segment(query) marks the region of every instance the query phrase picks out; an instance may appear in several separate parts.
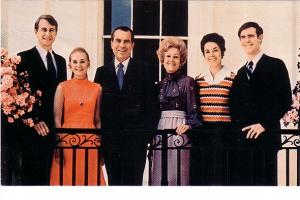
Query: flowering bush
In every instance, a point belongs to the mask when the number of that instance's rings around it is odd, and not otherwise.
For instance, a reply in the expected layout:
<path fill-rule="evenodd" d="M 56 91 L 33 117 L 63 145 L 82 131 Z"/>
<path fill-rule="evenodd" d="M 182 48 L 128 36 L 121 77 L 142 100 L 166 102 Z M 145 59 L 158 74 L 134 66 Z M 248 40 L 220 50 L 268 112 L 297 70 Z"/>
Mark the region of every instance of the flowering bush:
<path fill-rule="evenodd" d="M 293 102 L 291 106 L 293 108 L 287 112 L 283 118 L 283 123 L 286 128 L 291 122 L 294 126 L 297 125 L 299 122 L 299 117 L 300 99 L 300 81 L 297 81 L 296 85 L 292 92 L 292 98 Z"/>
<path fill-rule="evenodd" d="M 300 98 L 300 81 L 297 81 L 295 87 L 292 92 L 292 100 L 293 102 L 291 106 L 292 107 L 291 110 L 288 111 L 282 119 L 283 123 L 284 126 L 286 127 L 290 124 L 292 123 L 294 126 L 298 124 L 298 128 L 300 128 L 299 119 Z M 300 73 L 300 60 L 297 63 L 298 73 Z M 299 52 L 298 57 L 300 58 L 300 54 Z M 299 49 L 298 49 L 300 53 L 300 48 Z"/>
<path fill-rule="evenodd" d="M 3 114 L 9 123 L 13 123 L 17 121 L 22 121 L 26 125 L 30 127 L 34 127 L 34 120 L 29 116 L 35 106 L 41 106 L 41 98 L 42 94 L 41 91 L 32 91 L 29 84 L 27 71 L 20 73 L 17 77 L 17 73 L 16 69 L 21 60 L 20 56 L 9 56 L 7 50 L 1 48 L 1 110 Z"/>

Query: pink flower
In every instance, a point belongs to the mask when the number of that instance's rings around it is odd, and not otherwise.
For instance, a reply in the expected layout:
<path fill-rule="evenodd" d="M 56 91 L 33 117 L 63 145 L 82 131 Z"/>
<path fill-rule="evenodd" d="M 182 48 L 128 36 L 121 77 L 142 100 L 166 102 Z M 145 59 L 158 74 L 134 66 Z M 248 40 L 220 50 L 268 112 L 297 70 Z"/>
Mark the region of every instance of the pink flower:
<path fill-rule="evenodd" d="M 2 78 L 1 85 L 1 91 L 5 91 L 12 87 L 13 87 L 13 79 L 12 77 L 8 75 L 4 75 Z"/>
<path fill-rule="evenodd" d="M 25 106 L 26 102 L 25 101 L 25 97 L 21 94 L 22 95 L 17 95 L 16 98 L 16 104 L 20 106 Z"/>
<path fill-rule="evenodd" d="M 8 60 L 1 60 L 1 66 L 4 67 L 10 67 L 10 61 Z"/>
<path fill-rule="evenodd" d="M 28 113 L 32 111 L 33 110 L 33 106 L 30 106 L 27 110 Z"/>
<path fill-rule="evenodd" d="M 41 97 L 42 95 L 42 93 L 39 89 L 38 91 L 37 89 L 36 94 Z"/>
<path fill-rule="evenodd" d="M 4 114 L 7 115 L 11 114 L 12 108 L 8 106 L 3 106 L 2 109 Z"/>
<path fill-rule="evenodd" d="M 1 93 L 1 104 L 4 106 L 10 106 L 13 102 L 14 104 L 14 99 L 9 94 L 2 92 Z"/>
<path fill-rule="evenodd" d="M 21 61 L 21 57 L 19 56 L 14 56 L 10 57 L 10 60 L 12 64 L 16 64 L 16 65 L 20 63 Z"/>
<path fill-rule="evenodd" d="M 13 68 L 7 67 L 2 66 L 1 69 L 1 76 L 6 75 L 11 75 L 11 77 L 14 73 L 15 72 L 11 69 Z"/>
<path fill-rule="evenodd" d="M 25 117 L 27 113 L 32 112 L 35 106 L 40 106 L 42 93 L 38 90 L 33 93 L 30 87 L 27 70 L 19 74 L 18 79 L 16 69 L 21 60 L 20 56 L 9 56 L 7 51 L 1 47 L 1 109 L 3 114 L 5 115 L 8 122 L 11 123 L 22 120 L 24 124 L 31 127 L 35 125 L 31 118 L 27 119 Z"/>
<path fill-rule="evenodd" d="M 30 96 L 30 101 L 31 103 L 35 103 L 36 99 L 34 96 Z"/>
<path fill-rule="evenodd" d="M 15 120 L 11 117 L 8 117 L 8 121 L 9 123 L 13 123 L 14 121 Z"/>
<path fill-rule="evenodd" d="M 33 127 L 34 126 L 34 122 L 33 122 L 32 118 L 27 118 L 29 119 L 25 119 L 22 121 L 26 124 L 24 125 L 28 125 L 29 127 Z"/>
<path fill-rule="evenodd" d="M 25 83 L 24 86 L 25 88 L 29 88 L 29 83 Z"/>
<path fill-rule="evenodd" d="M 19 118 L 19 114 L 15 114 L 13 115 L 14 119 L 18 119 Z"/>
<path fill-rule="evenodd" d="M 25 114 L 25 111 L 20 109 L 19 108 L 18 113 L 20 116 L 21 116 Z"/>
<path fill-rule="evenodd" d="M 29 93 L 27 92 L 25 92 L 21 94 L 24 98 L 27 98 L 29 95 Z"/>
<path fill-rule="evenodd" d="M 12 96 L 17 96 L 17 91 L 15 87 L 11 88 L 8 90 L 8 93 Z"/>

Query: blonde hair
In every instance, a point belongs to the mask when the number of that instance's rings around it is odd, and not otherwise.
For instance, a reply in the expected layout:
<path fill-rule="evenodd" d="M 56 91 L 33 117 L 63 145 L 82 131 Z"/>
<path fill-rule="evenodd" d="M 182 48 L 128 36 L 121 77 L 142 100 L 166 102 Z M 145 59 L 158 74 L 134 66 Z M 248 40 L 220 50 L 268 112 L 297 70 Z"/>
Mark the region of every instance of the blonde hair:
<path fill-rule="evenodd" d="M 73 49 L 69 55 L 69 62 L 68 66 L 71 67 L 70 65 L 71 61 L 71 57 L 73 53 L 74 54 L 76 52 L 80 52 L 85 54 L 89 63 L 90 63 L 89 55 L 85 49 L 81 47 L 75 47 L 77 48 Z M 73 79 L 74 74 L 72 71 L 71 79 L 72 77 Z"/>
<path fill-rule="evenodd" d="M 180 38 L 178 37 L 168 37 L 161 41 L 159 48 L 156 52 L 159 60 L 162 65 L 164 61 L 165 52 L 166 53 L 170 48 L 176 48 L 179 50 L 180 58 L 180 66 L 183 66 L 185 63 L 187 59 L 187 50 L 185 42 Z"/>
<path fill-rule="evenodd" d="M 80 52 L 85 54 L 87 58 L 87 59 L 90 63 L 89 55 L 85 49 L 81 47 L 76 47 L 76 48 L 72 50 L 69 56 L 69 62 L 71 62 L 71 58 L 72 54 L 74 54 L 76 52 Z"/>

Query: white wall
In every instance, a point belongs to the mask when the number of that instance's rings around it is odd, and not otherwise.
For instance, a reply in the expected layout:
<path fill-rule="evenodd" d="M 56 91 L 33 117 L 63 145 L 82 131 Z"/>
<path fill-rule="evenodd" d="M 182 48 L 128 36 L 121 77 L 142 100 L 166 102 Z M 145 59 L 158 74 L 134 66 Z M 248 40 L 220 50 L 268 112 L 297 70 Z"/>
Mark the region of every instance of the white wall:
<path fill-rule="evenodd" d="M 36 37 L 34 33 L 34 23 L 39 16 L 43 14 L 50 14 L 54 16 L 58 22 L 58 33 L 53 47 L 54 51 L 64 57 L 68 60 L 69 53 L 76 47 L 79 46 L 84 47 L 89 53 L 91 61 L 91 67 L 89 71 L 89 79 L 93 80 L 96 68 L 103 63 L 102 39 L 103 27 L 103 1 L 86 0 L 86 1 L 71 0 L 65 1 L 52 1 L 48 0 L 38 1 L 26 1 L 4 0 L 1 3 L 1 46 L 7 48 L 10 54 L 15 54 L 19 52 L 33 47 L 36 43 Z M 70 71 L 68 71 L 68 75 L 70 76 Z"/>
<path fill-rule="evenodd" d="M 296 64 L 299 59 L 296 55 L 300 53 L 298 49 L 300 46 L 300 1 L 190 1 L 189 2 L 189 45 L 189 75 L 194 76 L 198 74 L 206 66 L 200 49 L 200 41 L 205 34 L 212 32 L 216 32 L 220 34 L 225 38 L 226 44 L 226 52 L 222 63 L 232 68 L 235 73 L 245 62 L 245 58 L 239 42 L 237 31 L 242 24 L 248 21 L 254 21 L 259 23 L 264 30 L 263 51 L 271 56 L 278 57 L 284 61 L 288 69 L 292 84 L 296 82 L 297 71 Z"/>
<path fill-rule="evenodd" d="M 265 53 L 282 59 L 287 66 L 293 87 L 298 75 L 296 65 L 298 58 L 300 43 L 300 1 L 201 1 L 189 0 L 189 21 L 188 27 L 189 41 L 188 46 L 189 52 L 188 67 L 189 65 L 188 74 L 193 77 L 200 73 L 201 69 L 206 66 L 200 48 L 200 41 L 203 35 L 212 32 L 217 32 L 225 37 L 227 50 L 224 57 L 224 64 L 230 67 L 235 71 L 246 62 L 237 35 L 238 28 L 246 21 L 256 21 L 263 27 L 264 31 L 263 49 Z M 33 30 L 33 26 L 36 19 L 42 14 L 51 14 L 58 20 L 59 26 L 58 35 L 54 46 L 54 50 L 68 59 L 68 55 L 73 48 L 80 46 L 86 48 L 90 55 L 91 61 L 91 67 L 88 78 L 93 79 L 96 68 L 103 64 L 103 43 L 102 39 L 103 31 L 103 0 L 88 0 L 84 1 L 76 0 L 44 0 L 40 1 L 18 0 L 1 0 L 1 46 L 8 48 L 10 53 L 16 53 L 30 48 L 35 45 L 36 39 Z"/>

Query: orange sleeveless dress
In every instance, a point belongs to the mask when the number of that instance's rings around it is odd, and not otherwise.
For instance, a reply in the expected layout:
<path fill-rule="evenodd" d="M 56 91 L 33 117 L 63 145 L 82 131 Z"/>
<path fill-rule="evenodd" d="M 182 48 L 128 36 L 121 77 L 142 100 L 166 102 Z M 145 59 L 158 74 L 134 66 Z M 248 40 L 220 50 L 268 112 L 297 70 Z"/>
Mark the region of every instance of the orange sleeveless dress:
<path fill-rule="evenodd" d="M 50 185 L 60 185 L 61 181 L 60 176 L 62 176 L 62 185 L 87 185 L 106 185 L 102 170 L 102 158 L 99 152 L 100 140 L 99 136 L 91 134 L 86 134 L 82 133 L 71 135 L 72 134 L 59 133 L 57 139 L 60 140 L 57 147 L 71 147 L 75 145 L 81 146 L 75 150 L 71 148 L 63 149 L 63 154 L 60 153 L 58 149 L 55 149 L 51 168 L 50 181 Z M 94 121 L 94 115 L 97 98 L 99 95 L 99 84 L 94 83 L 87 80 L 80 80 L 72 79 L 61 83 L 64 98 L 62 128 L 95 128 Z M 83 147 L 95 147 L 92 149 L 86 149 Z M 60 160 L 59 154 L 63 156 L 63 160 Z M 72 170 L 75 166 L 75 170 L 72 174 Z"/>

